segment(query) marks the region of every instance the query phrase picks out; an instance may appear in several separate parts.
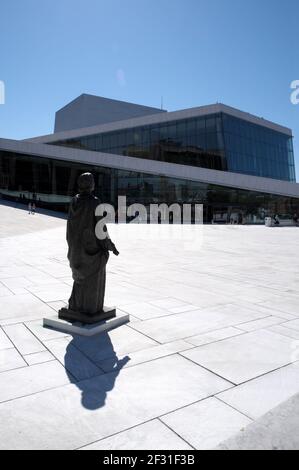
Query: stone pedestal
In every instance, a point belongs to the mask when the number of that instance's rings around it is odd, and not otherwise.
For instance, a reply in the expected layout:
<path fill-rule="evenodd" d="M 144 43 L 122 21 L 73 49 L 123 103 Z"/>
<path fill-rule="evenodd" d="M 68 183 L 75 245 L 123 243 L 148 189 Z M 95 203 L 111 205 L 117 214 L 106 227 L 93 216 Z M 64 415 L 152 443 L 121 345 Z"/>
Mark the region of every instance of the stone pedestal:
<path fill-rule="evenodd" d="M 85 324 L 89 324 L 89 325 L 98 323 L 104 320 L 107 320 L 116 317 L 116 309 L 113 307 L 104 307 L 102 311 L 92 315 L 88 315 L 83 313 L 73 311 L 67 308 L 63 308 L 59 310 L 58 315 L 58 319 L 65 320 L 71 322 L 79 322 Z"/>
<path fill-rule="evenodd" d="M 124 312 L 116 311 L 114 316 L 107 319 L 90 324 L 82 323 L 77 321 L 73 322 L 58 317 L 57 315 L 52 317 L 48 317 L 43 319 L 43 326 L 47 328 L 51 328 L 62 332 L 68 334 L 75 334 L 88 337 L 96 335 L 106 331 L 109 331 L 117 327 L 129 322 L 129 315 Z"/>

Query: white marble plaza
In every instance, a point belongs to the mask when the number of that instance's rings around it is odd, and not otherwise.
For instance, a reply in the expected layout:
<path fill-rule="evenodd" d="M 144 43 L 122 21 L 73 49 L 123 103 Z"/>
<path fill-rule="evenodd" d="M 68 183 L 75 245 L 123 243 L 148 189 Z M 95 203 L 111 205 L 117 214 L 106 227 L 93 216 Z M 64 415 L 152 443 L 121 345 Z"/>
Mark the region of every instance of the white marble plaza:
<path fill-rule="evenodd" d="M 26 210 L 2 204 L 0 208 L 0 428 L 1 432 L 0 449 L 206 449 L 254 446 L 253 434 L 266 426 L 269 434 L 265 446 L 271 447 L 271 425 L 274 429 L 273 447 L 288 448 L 287 432 L 277 438 L 277 422 L 284 428 L 283 417 L 288 415 L 281 412 L 275 422 L 276 411 L 288 400 L 287 408 L 298 406 L 299 382 L 299 229 L 295 227 L 271 228 L 260 226 L 205 226 L 189 227 L 110 226 L 110 234 L 120 252 L 120 257 L 110 256 L 107 280 L 106 304 L 117 306 L 119 314 L 130 314 L 130 323 L 93 337 L 71 336 L 42 326 L 43 317 L 52 317 L 67 301 L 71 291 L 72 279 L 66 256 L 65 220 L 52 214 L 29 215 Z M 299 432 L 289 440 L 289 447 L 299 448 Z M 251 438 L 241 439 L 242 430 Z M 295 429 L 293 422 L 284 429 Z"/>

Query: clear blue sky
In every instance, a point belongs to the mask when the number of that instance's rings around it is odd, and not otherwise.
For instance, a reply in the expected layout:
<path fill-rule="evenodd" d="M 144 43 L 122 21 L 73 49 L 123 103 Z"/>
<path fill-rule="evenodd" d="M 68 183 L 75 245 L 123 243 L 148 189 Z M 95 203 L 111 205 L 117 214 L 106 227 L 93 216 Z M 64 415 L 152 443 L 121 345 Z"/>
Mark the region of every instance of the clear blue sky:
<path fill-rule="evenodd" d="M 213 103 L 218 101 L 264 117 L 292 128 L 295 136 L 295 153 L 297 165 L 297 178 L 299 181 L 299 105 L 295 106 L 290 103 L 290 83 L 299 77 L 298 48 L 299 0 L 40 0 L 0 0 L 0 79 L 6 83 L 6 105 L 0 105 L 0 137 L 19 139 L 52 132 L 55 111 L 83 92 L 159 107 L 163 96 L 165 109 L 173 110 Z"/>

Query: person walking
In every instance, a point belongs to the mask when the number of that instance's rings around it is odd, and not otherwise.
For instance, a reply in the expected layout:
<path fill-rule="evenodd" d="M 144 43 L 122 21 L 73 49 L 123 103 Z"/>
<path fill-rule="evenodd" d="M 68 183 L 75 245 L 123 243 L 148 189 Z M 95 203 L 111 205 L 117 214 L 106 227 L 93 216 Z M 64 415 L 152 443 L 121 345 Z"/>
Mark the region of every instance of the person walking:
<path fill-rule="evenodd" d="M 28 207 L 28 214 L 31 214 L 32 210 L 32 206 L 31 202 L 29 202 Z"/>
<path fill-rule="evenodd" d="M 33 201 L 31 208 L 31 212 L 34 216 L 35 215 L 36 209 L 36 205 Z"/>
<path fill-rule="evenodd" d="M 277 213 L 274 217 L 274 225 L 280 225 L 280 222 L 278 214 Z"/>

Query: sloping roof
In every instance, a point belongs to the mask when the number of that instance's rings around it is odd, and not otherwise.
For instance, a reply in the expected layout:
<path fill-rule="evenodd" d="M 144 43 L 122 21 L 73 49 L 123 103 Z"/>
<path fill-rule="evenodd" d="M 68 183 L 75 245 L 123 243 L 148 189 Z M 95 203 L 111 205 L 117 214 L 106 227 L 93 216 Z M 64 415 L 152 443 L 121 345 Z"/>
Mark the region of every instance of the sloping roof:
<path fill-rule="evenodd" d="M 88 94 L 82 94 L 56 112 L 55 121 L 55 132 L 65 131 L 104 124 L 110 122 L 120 121 L 126 119 L 140 117 L 157 113 L 167 112 L 166 111 L 156 108 L 107 98 Z"/>
<path fill-rule="evenodd" d="M 65 147 L 61 146 L 3 139 L 0 139 L 0 151 L 2 150 L 61 160 L 105 167 L 158 175 L 167 177 L 218 185 L 229 187 L 299 198 L 299 184 L 285 181 L 236 173 L 228 172 L 177 164 L 118 155 Z"/>

